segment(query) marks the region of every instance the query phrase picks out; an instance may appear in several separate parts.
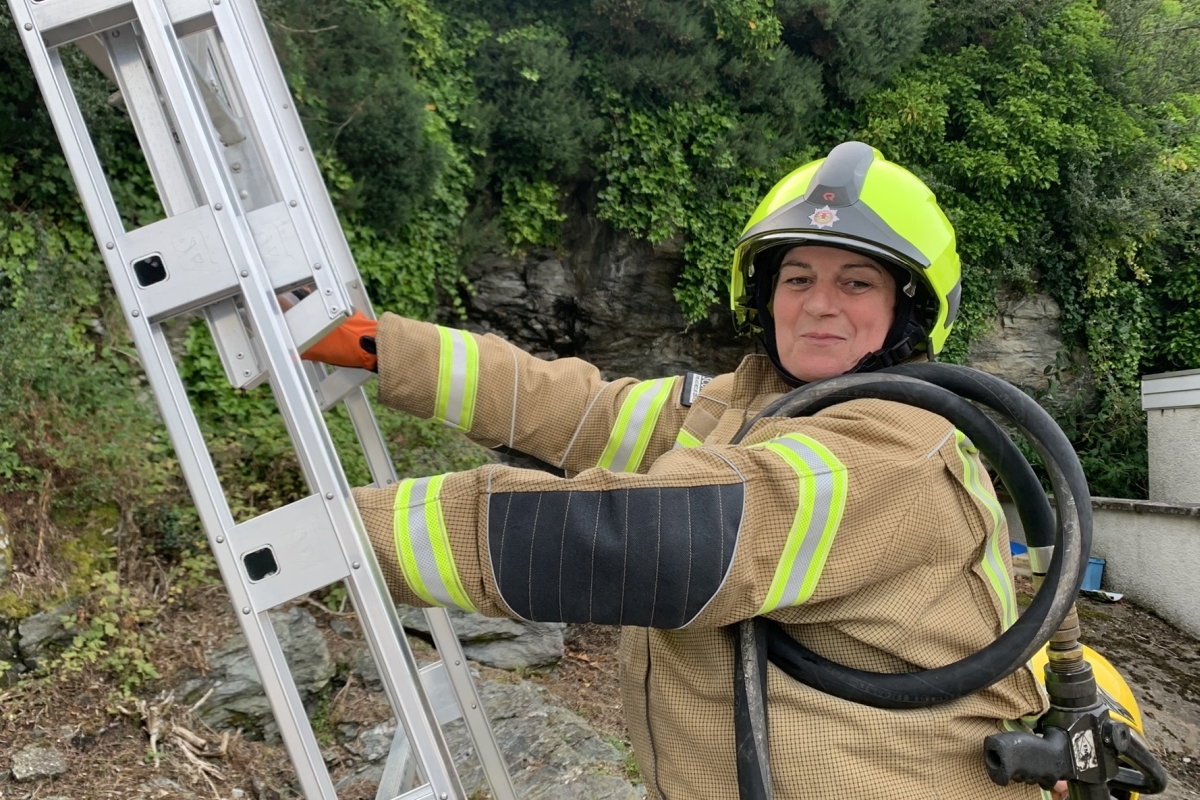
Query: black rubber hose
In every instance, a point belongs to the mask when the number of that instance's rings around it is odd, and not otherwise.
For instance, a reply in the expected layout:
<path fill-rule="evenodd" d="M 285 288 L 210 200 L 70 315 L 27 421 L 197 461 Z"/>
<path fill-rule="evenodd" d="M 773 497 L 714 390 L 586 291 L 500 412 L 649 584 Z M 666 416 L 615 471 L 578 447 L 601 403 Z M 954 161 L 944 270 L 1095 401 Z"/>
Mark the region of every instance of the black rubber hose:
<path fill-rule="evenodd" d="M 1019 668 L 1055 631 L 1070 608 L 1083 577 L 1086 547 L 1090 547 L 1090 496 L 1074 451 L 1049 415 L 1019 390 L 985 373 L 946 365 L 921 364 L 904 367 L 938 367 L 918 376 L 889 372 L 839 377 L 801 387 L 765 409 L 734 438 L 738 442 L 758 420 L 771 416 L 801 416 L 858 397 L 876 397 L 916 405 L 946 418 L 971 438 L 1001 475 L 1037 542 L 1053 537 L 1055 551 L 1042 588 L 1017 623 L 986 648 L 951 665 L 912 673 L 891 674 L 860 671 L 827 660 L 797 643 L 776 623 L 768 625 L 770 659 L 789 675 L 817 689 L 851 701 L 887 708 L 911 708 L 943 703 L 985 688 Z M 963 394 L 996 410 L 1012 420 L 1033 443 L 1045 461 L 1054 489 L 1060 524 L 1054 527 L 1046 498 L 1024 458 L 994 422 L 949 389 L 936 385 L 933 381 L 963 388 Z M 1080 508 L 1087 508 L 1086 525 L 1082 523 Z M 1075 503 L 1076 496 L 1082 496 L 1086 503 Z"/>

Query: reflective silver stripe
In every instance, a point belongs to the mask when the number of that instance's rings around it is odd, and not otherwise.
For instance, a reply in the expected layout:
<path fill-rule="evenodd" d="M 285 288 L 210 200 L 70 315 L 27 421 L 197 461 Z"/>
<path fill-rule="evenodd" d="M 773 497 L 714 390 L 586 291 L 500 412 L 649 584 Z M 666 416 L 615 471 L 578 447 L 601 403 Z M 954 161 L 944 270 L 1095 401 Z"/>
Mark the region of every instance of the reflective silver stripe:
<path fill-rule="evenodd" d="M 617 472 L 635 472 L 639 467 L 651 434 L 675 379 L 665 378 L 640 383 L 633 388 L 623 403 L 608 442 L 597 466 Z"/>
<path fill-rule="evenodd" d="M 460 584 L 441 516 L 437 495 L 446 476 L 442 475 L 411 480 L 407 507 L 396 509 L 397 516 L 403 515 L 403 519 L 398 519 L 398 530 L 403 540 L 401 544 L 401 565 L 407 567 L 406 576 L 412 590 L 425 600 L 444 607 L 454 607 L 472 611 L 476 610 Z M 414 568 L 416 575 L 408 575 Z"/>
<path fill-rule="evenodd" d="M 438 386 L 433 416 L 448 426 L 467 432 L 471 431 L 478 380 L 478 349 L 472 336 L 469 332 L 438 326 L 440 345 Z"/>
<path fill-rule="evenodd" d="M 801 589 L 822 539 L 821 535 L 831 514 L 834 489 L 834 477 L 830 466 L 809 447 L 793 439 L 787 437 L 774 440 L 776 444 L 786 447 L 803 460 L 813 474 L 812 479 L 815 489 L 811 520 L 803 542 L 783 591 L 782 606 L 796 605 Z"/>
<path fill-rule="evenodd" d="M 456 426 L 461 425 L 464 406 L 464 396 L 467 380 L 467 346 L 461 336 L 450 336 L 452 350 L 451 361 L 451 378 L 449 390 L 446 422 Z"/>

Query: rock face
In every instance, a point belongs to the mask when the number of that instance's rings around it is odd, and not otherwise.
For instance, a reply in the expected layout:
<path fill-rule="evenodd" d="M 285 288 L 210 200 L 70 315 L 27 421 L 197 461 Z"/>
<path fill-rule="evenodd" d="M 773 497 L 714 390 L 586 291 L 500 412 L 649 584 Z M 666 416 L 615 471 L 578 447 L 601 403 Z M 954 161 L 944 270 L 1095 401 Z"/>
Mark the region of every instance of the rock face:
<path fill-rule="evenodd" d="M 557 702 L 547 690 L 523 680 L 482 680 L 471 670 L 519 796 L 533 800 L 637 800 L 646 796 L 626 775 L 627 754 L 595 731 L 581 718 Z M 278 731 L 241 633 L 234 635 L 208 658 L 210 673 L 175 688 L 174 694 L 184 704 L 192 704 L 212 689 L 200 712 L 205 721 L 219 731 L 238 727 L 271 738 Z M 362 723 L 353 717 L 340 719 L 321 746 L 327 764 L 351 768 L 338 783 L 339 796 L 373 796 L 395 737 L 396 719 L 379 724 L 377 715 Z M 332 661 L 327 637 L 307 611 L 294 607 L 271 616 L 299 689 L 306 702 L 327 687 L 338 668 Z M 474 747 L 461 719 L 444 726 L 446 739 L 469 797 L 482 796 L 487 787 Z M 370 680 L 374 667 L 366 644 L 355 626 L 330 625 L 330 634 L 352 644 L 348 649 L 338 644 L 342 667 L 362 676 L 367 690 L 381 693 L 377 674 Z M 467 642 L 490 631 L 494 642 L 510 643 L 521 637 L 508 629 L 487 627 L 472 616 L 454 619 L 456 630 L 467 630 Z M 544 626 L 532 638 L 556 640 L 553 661 L 562 655 L 562 626 Z M 147 785 L 140 797 L 177 796 L 165 785 Z"/>
<path fill-rule="evenodd" d="M 1051 380 L 1055 379 L 1056 401 L 1061 404 L 1078 393 L 1088 377 L 1085 370 L 1065 350 L 1061 334 L 1061 309 L 1055 300 L 1046 293 L 1024 296 L 1009 295 L 999 298 L 1000 314 L 991 332 L 973 341 L 970 350 L 970 361 L 972 365 L 1036 394 L 1045 393 L 1051 389 Z"/>
<path fill-rule="evenodd" d="M 563 633 L 565 625 L 561 623 L 541 623 L 510 619 L 498 619 L 451 609 L 449 615 L 468 658 L 483 664 L 503 669 L 511 669 L 548 666 L 558 662 L 562 658 L 564 642 Z M 405 628 L 427 634 L 429 630 L 424 614 L 420 609 L 399 605 L 398 610 Z"/>
<path fill-rule="evenodd" d="M 278 729 L 244 638 L 240 632 L 208 657 L 209 671 L 204 677 L 185 682 L 175 692 L 187 704 L 193 704 L 211 690 L 211 694 L 199 710 L 201 718 L 216 729 L 241 728 L 251 736 L 260 735 L 269 741 L 278 738 Z M 328 684 L 336 671 L 326 640 L 318 629 L 312 616 L 302 608 L 294 607 L 283 611 L 271 612 L 270 616 L 302 700 L 308 702 Z"/>
<path fill-rule="evenodd" d="M 623 776 L 626 755 L 595 732 L 579 716 L 559 705 L 547 691 L 530 683 L 486 680 L 477 685 L 512 778 L 517 796 L 527 800 L 637 800 L 644 795 Z M 358 783 L 378 785 L 395 731 L 394 724 L 368 728 L 342 746 L 366 763 L 338 783 L 339 791 Z M 468 797 L 482 796 L 487 785 L 462 720 L 447 724 L 444 732 Z"/>
<path fill-rule="evenodd" d="M 609 225 L 591 216 L 574 215 L 565 223 L 563 251 L 536 250 L 522 257 L 490 253 L 467 265 L 466 273 L 476 290 L 467 300 L 468 321 L 465 327 L 481 332 L 493 332 L 540 357 L 580 356 L 598 366 L 610 378 L 628 375 L 644 378 L 683 373 L 686 369 L 714 374 L 731 370 L 754 347 L 751 341 L 736 338 L 728 315 L 721 313 L 688 328 L 672 292 L 683 265 L 678 242 L 670 241 L 656 246 L 615 232 Z"/>

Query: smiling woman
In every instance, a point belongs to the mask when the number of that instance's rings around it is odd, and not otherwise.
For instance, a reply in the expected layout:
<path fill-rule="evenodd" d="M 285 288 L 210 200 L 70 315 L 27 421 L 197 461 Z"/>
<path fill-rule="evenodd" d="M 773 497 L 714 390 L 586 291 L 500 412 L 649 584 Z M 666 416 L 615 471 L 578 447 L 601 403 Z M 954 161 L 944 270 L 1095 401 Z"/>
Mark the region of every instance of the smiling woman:
<path fill-rule="evenodd" d="M 847 372 L 865 356 L 881 348 L 895 316 L 897 282 L 890 272 L 870 257 L 834 247 L 820 246 L 800 246 L 787 251 L 780 265 L 772 303 L 777 347 L 781 363 L 791 374 L 804 381 L 818 380 Z"/>

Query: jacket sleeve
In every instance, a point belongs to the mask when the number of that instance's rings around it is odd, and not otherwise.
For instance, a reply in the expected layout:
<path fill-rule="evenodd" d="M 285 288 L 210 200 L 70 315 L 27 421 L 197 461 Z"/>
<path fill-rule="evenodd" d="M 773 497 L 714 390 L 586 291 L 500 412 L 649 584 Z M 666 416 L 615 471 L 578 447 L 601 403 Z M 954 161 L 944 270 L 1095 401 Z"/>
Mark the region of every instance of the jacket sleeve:
<path fill-rule="evenodd" d="M 673 446 L 685 411 L 679 401 L 680 378 L 639 381 L 630 377 L 605 382 L 595 367 L 575 357 L 549 361 L 533 357 L 495 335 L 480 335 L 386 314 L 380 320 L 377 341 L 381 401 L 392 407 L 454 427 L 485 447 L 504 446 L 539 459 L 572 474 L 598 466 L 614 471 L 645 472 L 654 459 Z"/>
<path fill-rule="evenodd" d="M 767 419 L 752 429 L 745 446 L 709 446 L 674 449 L 657 460 L 646 475 L 590 469 L 569 480 L 502 466 L 402 482 L 397 488 L 356 490 L 356 497 L 394 598 L 410 604 L 455 606 L 495 616 L 513 616 L 542 621 L 588 622 L 667 628 L 714 626 L 844 595 L 921 563 L 928 547 L 976 547 L 984 536 L 980 518 L 965 515 L 949 459 L 956 458 L 954 428 L 941 417 L 883 401 L 856 401 L 807 420 Z M 897 540 L 914 531 L 933 540 L 919 548 Z"/>

